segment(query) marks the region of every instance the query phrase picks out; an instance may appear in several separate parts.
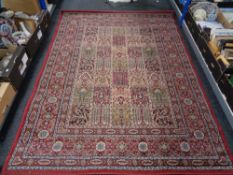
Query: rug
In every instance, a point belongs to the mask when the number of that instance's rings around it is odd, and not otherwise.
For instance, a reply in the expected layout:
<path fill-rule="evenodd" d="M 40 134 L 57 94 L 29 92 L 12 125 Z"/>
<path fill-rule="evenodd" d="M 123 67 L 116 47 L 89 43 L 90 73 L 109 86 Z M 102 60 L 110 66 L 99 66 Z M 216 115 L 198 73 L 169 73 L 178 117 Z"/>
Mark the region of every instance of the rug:
<path fill-rule="evenodd" d="M 3 175 L 52 174 L 60 175 L 101 173 L 112 174 L 167 174 L 172 173 L 185 174 L 220 173 L 233 173 L 232 157 L 213 113 L 204 94 L 192 63 L 178 30 L 173 12 L 116 12 L 76 12 L 63 12 L 61 17 L 47 56 L 24 114 L 22 124 L 12 149 L 6 161 L 3 171 Z"/>

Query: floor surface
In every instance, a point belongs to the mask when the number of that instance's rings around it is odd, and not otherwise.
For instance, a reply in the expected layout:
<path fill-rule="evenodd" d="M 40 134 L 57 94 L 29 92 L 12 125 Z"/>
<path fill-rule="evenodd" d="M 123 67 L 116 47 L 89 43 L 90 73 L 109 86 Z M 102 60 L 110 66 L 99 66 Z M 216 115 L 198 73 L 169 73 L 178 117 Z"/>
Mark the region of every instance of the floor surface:
<path fill-rule="evenodd" d="M 135 3 L 126 4 L 122 3 L 118 4 L 110 3 L 106 3 L 106 0 L 60 0 L 60 4 L 59 4 L 54 12 L 47 35 L 44 39 L 34 59 L 21 88 L 13 105 L 10 112 L 9 111 L 8 119 L 3 129 L 0 134 L 0 170 L 3 165 L 17 131 L 22 118 L 22 114 L 27 102 L 27 101 L 31 94 L 35 80 L 39 72 L 46 52 L 47 52 L 49 43 L 53 34 L 54 29 L 61 9 L 66 10 L 166 10 L 172 8 L 168 0 L 139 0 Z M 191 54 L 196 68 L 202 80 L 207 94 L 211 102 L 217 117 L 223 129 L 231 149 L 233 154 L 233 132 L 230 126 L 213 93 L 203 72 L 197 62 L 195 58 L 195 54 L 193 53 L 192 48 L 189 48 Z M 188 43 L 185 44 L 189 47 Z"/>

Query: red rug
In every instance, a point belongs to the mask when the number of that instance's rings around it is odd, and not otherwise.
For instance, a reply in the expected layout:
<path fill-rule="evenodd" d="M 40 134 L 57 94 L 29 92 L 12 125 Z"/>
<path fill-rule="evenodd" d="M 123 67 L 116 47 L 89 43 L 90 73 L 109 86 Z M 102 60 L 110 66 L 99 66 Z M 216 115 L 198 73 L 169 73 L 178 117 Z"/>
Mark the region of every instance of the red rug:
<path fill-rule="evenodd" d="M 66 12 L 62 13 L 54 38 L 31 97 L 25 110 L 21 127 L 5 164 L 3 171 L 3 175 L 14 175 L 53 174 L 58 175 L 102 173 L 111 174 L 204 174 L 233 174 L 232 157 L 215 118 L 202 90 L 190 58 L 179 33 L 173 12 L 154 12 L 115 13 L 105 12 Z"/>

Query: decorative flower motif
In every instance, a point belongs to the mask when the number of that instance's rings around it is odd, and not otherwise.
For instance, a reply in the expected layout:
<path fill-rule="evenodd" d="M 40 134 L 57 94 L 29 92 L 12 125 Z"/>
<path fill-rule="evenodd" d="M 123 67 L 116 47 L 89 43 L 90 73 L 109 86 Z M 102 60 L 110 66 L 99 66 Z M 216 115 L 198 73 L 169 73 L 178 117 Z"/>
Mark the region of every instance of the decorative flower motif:
<path fill-rule="evenodd" d="M 140 142 L 138 145 L 138 150 L 143 153 L 147 152 L 148 150 L 148 144 L 145 142 Z"/>
<path fill-rule="evenodd" d="M 163 152 L 167 152 L 169 147 L 168 147 L 167 143 L 163 142 L 159 145 L 160 150 Z"/>
<path fill-rule="evenodd" d="M 189 152 L 190 151 L 190 147 L 189 143 L 185 142 L 181 142 L 180 145 L 181 151 L 185 152 Z"/>
<path fill-rule="evenodd" d="M 192 105 L 192 103 L 193 103 L 191 99 L 187 98 L 185 98 L 184 101 L 185 104 L 188 105 Z"/>
<path fill-rule="evenodd" d="M 101 141 L 97 143 L 96 146 L 96 151 L 101 152 L 105 151 L 106 147 L 105 143 Z"/>
<path fill-rule="evenodd" d="M 204 138 L 204 133 L 202 131 L 198 130 L 197 129 L 194 133 L 195 138 L 198 140 L 203 140 Z"/>
<path fill-rule="evenodd" d="M 125 151 L 127 148 L 127 147 L 126 143 L 122 141 L 122 143 L 121 141 L 118 145 L 118 149 L 121 151 Z"/>
<path fill-rule="evenodd" d="M 52 147 L 52 150 L 55 152 L 60 152 L 61 151 L 63 146 L 63 142 L 59 141 L 58 141 L 54 143 Z"/>
<path fill-rule="evenodd" d="M 45 139 L 49 136 L 49 132 L 46 130 L 42 130 L 38 133 L 38 137 L 41 139 Z"/>
<path fill-rule="evenodd" d="M 94 90 L 94 102 L 97 104 L 109 104 L 110 102 L 110 88 L 106 87 L 95 87 Z"/>
<path fill-rule="evenodd" d="M 149 103 L 148 92 L 147 93 L 147 88 L 132 88 L 131 91 L 132 99 L 133 103 L 138 105 L 141 104 L 145 104 Z"/>
<path fill-rule="evenodd" d="M 84 145 L 81 143 L 77 143 L 75 146 L 76 150 L 81 151 L 83 149 Z"/>
<path fill-rule="evenodd" d="M 124 97 L 121 96 L 117 98 L 118 102 L 118 103 L 122 105 L 123 104 L 125 100 Z"/>

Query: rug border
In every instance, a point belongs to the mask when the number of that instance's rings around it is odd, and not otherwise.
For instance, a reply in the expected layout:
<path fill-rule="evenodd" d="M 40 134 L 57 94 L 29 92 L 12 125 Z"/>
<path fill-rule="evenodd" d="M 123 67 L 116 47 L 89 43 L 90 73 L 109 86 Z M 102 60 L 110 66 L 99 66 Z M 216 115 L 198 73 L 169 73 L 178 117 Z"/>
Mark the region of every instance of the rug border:
<path fill-rule="evenodd" d="M 225 174 L 233 174 L 233 170 L 156 170 L 152 171 L 142 170 L 7 170 L 8 164 L 17 144 L 24 126 L 28 111 L 32 101 L 38 88 L 41 77 L 46 67 L 47 62 L 55 40 L 58 33 L 61 21 L 64 13 L 124 13 L 153 13 L 151 14 L 157 13 L 161 14 L 165 13 L 169 13 L 174 14 L 175 19 L 175 15 L 174 10 L 166 10 L 130 11 L 95 10 L 62 10 L 59 15 L 59 17 L 55 29 L 54 33 L 51 40 L 44 60 L 43 59 L 42 67 L 36 79 L 32 93 L 29 98 L 23 113 L 23 117 L 18 130 L 16 136 L 13 140 L 13 143 L 4 164 L 2 171 L 2 175 L 23 175 L 27 174 L 34 175 L 39 175 L 43 174 L 48 175 L 61 175 L 90 174 L 94 174 L 98 173 L 105 174 L 131 174 L 133 175 L 146 174 L 150 175 L 165 174 L 209 174 L 213 175 L 218 174 L 220 175 Z M 189 61 L 196 76 L 202 92 L 207 103 L 216 125 L 224 144 L 226 150 L 231 161 L 233 162 L 233 156 L 229 147 L 228 142 L 223 131 L 221 126 L 214 112 L 212 105 L 209 100 L 203 87 L 203 83 L 199 76 L 199 75 L 195 66 L 193 63 L 192 59 L 178 25 L 176 20 L 176 29 L 182 42 L 182 44 L 189 59 Z"/>

